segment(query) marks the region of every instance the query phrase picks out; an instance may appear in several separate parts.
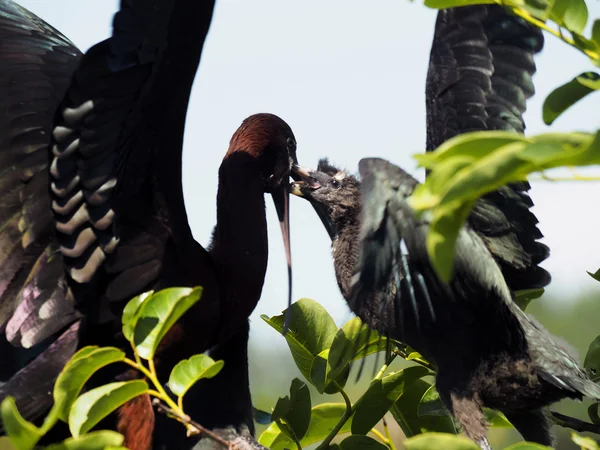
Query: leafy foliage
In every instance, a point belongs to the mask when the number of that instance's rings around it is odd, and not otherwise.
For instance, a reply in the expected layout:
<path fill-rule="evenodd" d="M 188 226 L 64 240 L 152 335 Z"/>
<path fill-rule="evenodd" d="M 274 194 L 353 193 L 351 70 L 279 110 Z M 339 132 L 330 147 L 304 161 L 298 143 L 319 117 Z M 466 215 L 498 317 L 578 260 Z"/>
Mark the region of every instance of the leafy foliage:
<path fill-rule="evenodd" d="M 208 355 L 197 355 L 176 365 L 169 378 L 169 387 L 180 400 L 176 404 L 166 392 L 157 377 L 152 359 L 163 338 L 180 317 L 201 298 L 202 288 L 169 288 L 156 292 L 150 291 L 134 298 L 126 305 L 122 318 L 124 336 L 131 343 L 135 361 L 127 358 L 125 352 L 117 348 L 90 346 L 80 349 L 67 363 L 56 380 L 53 392 L 54 404 L 40 428 L 25 420 L 20 414 L 12 397 L 7 397 L 0 406 L 2 420 L 12 446 L 18 450 L 32 450 L 42 437 L 59 421 L 67 422 L 73 437 L 47 448 L 55 450 L 67 450 L 122 449 L 123 435 L 110 431 L 90 431 L 94 426 L 129 400 L 141 395 L 151 395 L 166 403 L 177 416 L 185 418 L 185 412 L 181 409 L 182 398 L 190 387 L 201 379 L 215 377 L 223 366 L 223 361 L 213 361 Z M 96 387 L 81 394 L 90 378 L 100 369 L 118 362 L 126 364 L 139 371 L 153 386 L 152 390 L 145 380 L 119 381 Z M 190 431 L 197 432 L 194 424 L 184 422 Z M 149 365 L 145 366 L 140 358 L 148 359 Z"/>

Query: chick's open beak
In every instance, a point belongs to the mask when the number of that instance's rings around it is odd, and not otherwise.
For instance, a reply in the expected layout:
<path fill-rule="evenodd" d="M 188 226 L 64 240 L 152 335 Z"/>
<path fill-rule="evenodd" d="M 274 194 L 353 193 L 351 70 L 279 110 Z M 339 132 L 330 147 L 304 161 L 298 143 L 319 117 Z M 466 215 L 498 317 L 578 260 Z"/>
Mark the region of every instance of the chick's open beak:
<path fill-rule="evenodd" d="M 312 190 L 316 189 L 320 187 L 319 183 L 313 175 L 314 172 L 311 170 L 300 166 L 296 164 L 293 164 L 291 172 L 292 176 L 295 182 L 291 184 L 291 194 L 301 197 L 306 197 L 305 192 L 308 190 Z"/>

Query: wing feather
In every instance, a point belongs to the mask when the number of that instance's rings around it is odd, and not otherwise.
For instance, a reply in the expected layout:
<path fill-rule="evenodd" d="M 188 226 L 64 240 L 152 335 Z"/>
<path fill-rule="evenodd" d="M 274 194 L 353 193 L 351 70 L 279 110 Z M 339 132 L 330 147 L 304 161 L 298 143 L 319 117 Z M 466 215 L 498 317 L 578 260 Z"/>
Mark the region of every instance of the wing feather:
<path fill-rule="evenodd" d="M 7 352 L 24 352 L 17 347 L 31 348 L 47 340 L 77 318 L 68 288 L 65 283 L 60 259 L 55 258 L 57 248 L 52 239 L 52 216 L 48 196 L 48 144 L 54 111 L 65 91 L 73 71 L 81 55 L 72 43 L 59 32 L 30 12 L 10 0 L 0 3 L 0 59 L 3 69 L 0 73 L 0 185 L 0 327 L 6 334 L 6 338 L 15 348 L 7 348 Z M 33 349 L 18 357 L 19 365 L 27 361 L 40 350 Z M 13 373 L 19 368 L 14 367 L 6 372 Z"/>
<path fill-rule="evenodd" d="M 540 30 L 511 15 L 496 5 L 486 6 L 471 6 L 440 11 L 437 19 L 427 79 L 427 150 L 431 151 L 450 138 L 469 131 L 490 130 L 505 130 L 523 133 L 525 129 L 523 114 L 526 109 L 526 102 L 535 92 L 532 77 L 536 70 L 534 57 L 543 47 L 543 36 Z M 528 194 L 531 185 L 526 182 L 508 185 L 485 196 L 476 203 L 468 220 L 470 225 L 480 236 L 500 266 L 511 290 L 528 289 L 542 287 L 549 283 L 551 275 L 537 265 L 549 256 L 549 248 L 538 241 L 542 236 L 537 226 L 538 221 L 530 209 L 534 205 Z"/>

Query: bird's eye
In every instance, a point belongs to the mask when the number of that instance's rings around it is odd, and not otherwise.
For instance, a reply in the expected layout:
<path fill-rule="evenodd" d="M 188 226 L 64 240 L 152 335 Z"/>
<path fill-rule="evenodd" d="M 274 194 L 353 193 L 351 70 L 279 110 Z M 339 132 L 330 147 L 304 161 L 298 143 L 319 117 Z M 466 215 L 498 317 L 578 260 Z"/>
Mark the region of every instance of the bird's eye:
<path fill-rule="evenodd" d="M 290 136 L 287 140 L 287 145 L 288 149 L 293 149 L 295 148 L 296 144 L 295 140 L 291 137 Z"/>
<path fill-rule="evenodd" d="M 341 183 L 336 179 L 331 179 L 330 181 L 330 185 L 335 189 L 339 189 L 341 187 Z"/>

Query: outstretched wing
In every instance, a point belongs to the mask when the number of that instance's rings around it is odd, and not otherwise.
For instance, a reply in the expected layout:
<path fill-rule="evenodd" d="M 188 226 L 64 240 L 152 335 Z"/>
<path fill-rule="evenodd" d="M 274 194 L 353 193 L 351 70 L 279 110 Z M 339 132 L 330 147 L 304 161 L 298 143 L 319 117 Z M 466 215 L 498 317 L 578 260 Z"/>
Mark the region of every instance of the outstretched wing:
<path fill-rule="evenodd" d="M 115 17 L 112 37 L 92 47 L 82 58 L 65 38 L 43 22 L 12 3 L 2 6 L 0 20 L 6 34 L 1 36 L 0 51 L 16 62 L 11 79 L 2 77 L 2 88 L 10 87 L 8 110 L 0 119 L 3 140 L 0 214 L 2 222 L 0 268 L 9 284 L 2 286 L 0 310 L 8 342 L 28 346 L 66 329 L 54 343 L 62 345 L 60 354 L 49 338 L 37 353 L 25 358 L 22 351 L 14 353 L 14 368 L 32 361 L 4 385 L 0 395 L 16 395 L 20 410 L 29 402 L 33 409 L 24 411 L 33 418 L 50 402 L 49 388 L 62 365 L 55 363 L 76 348 L 78 333 L 65 327 L 80 317 L 86 322 L 85 333 L 78 332 L 84 343 L 113 344 L 119 336 L 121 311 L 125 301 L 141 291 L 176 285 L 204 285 L 205 292 L 214 289 L 216 277 L 210 256 L 191 236 L 182 196 L 181 173 L 183 132 L 190 91 L 212 16 L 214 1 L 170 0 L 123 0 Z M 16 36 L 16 50 L 10 48 L 10 36 Z"/>
<path fill-rule="evenodd" d="M 523 345 L 524 336 L 516 333 L 506 324 L 511 321 L 516 325 L 518 320 L 508 311 L 515 307 L 501 271 L 478 235 L 465 226 L 459 233 L 456 246 L 455 275 L 449 285 L 440 280 L 430 263 L 426 246 L 429 223 L 426 217 L 417 218 L 407 200 L 418 183 L 412 176 L 385 160 L 376 158 L 367 158 L 360 161 L 362 209 L 359 259 L 351 287 L 351 306 L 354 311 L 373 310 L 368 303 L 378 293 L 386 293 L 378 297 L 383 301 L 379 306 L 384 323 L 376 327 L 388 335 L 412 345 L 419 345 L 419 351 L 427 356 L 435 356 L 435 337 L 447 341 L 448 329 L 461 330 L 479 326 L 490 328 L 481 336 L 492 336 L 492 343 L 488 342 L 486 349 L 493 352 L 494 340 L 502 346 L 514 345 L 516 349 Z"/>
<path fill-rule="evenodd" d="M 214 1 L 199 2 L 183 0 L 123 0 L 113 22 L 113 34 L 109 39 L 94 46 L 86 53 L 56 114 L 52 136 L 51 193 L 56 232 L 76 303 L 90 321 L 101 322 L 119 321 L 124 301 L 143 290 L 177 284 L 181 285 L 200 284 L 214 276 L 208 253 L 192 238 L 183 201 L 181 174 L 183 132 L 190 92 L 212 16 Z M 205 280 L 198 279 L 197 272 L 204 272 Z"/>
<path fill-rule="evenodd" d="M 4 381 L 47 345 L 38 345 L 75 320 L 77 316 L 62 270 L 62 264 L 57 245 L 53 238 L 53 222 L 48 195 L 48 145 L 54 111 L 62 98 L 81 54 L 66 37 L 33 14 L 11 1 L 5 1 L 0 4 L 0 122 L 0 328 L 2 332 L 0 347 L 3 359 L 1 377 Z"/>
<path fill-rule="evenodd" d="M 522 116 L 526 108 L 526 100 L 534 94 L 532 78 L 535 71 L 534 55 L 542 49 L 544 41 L 541 30 L 506 12 L 498 5 L 470 6 L 439 11 L 432 45 L 426 89 L 427 115 L 427 150 L 432 151 L 448 139 L 465 132 L 484 130 L 505 130 L 524 133 L 525 125 Z M 547 285 L 550 280 L 550 274 L 537 265 L 549 256 L 549 248 L 537 241 L 542 235 L 537 226 L 538 221 L 530 209 L 534 205 L 528 194 L 530 187 L 528 181 L 508 185 L 485 196 L 476 203 L 469 218 L 469 224 L 480 236 L 498 263 L 511 290 L 538 288 Z"/>

